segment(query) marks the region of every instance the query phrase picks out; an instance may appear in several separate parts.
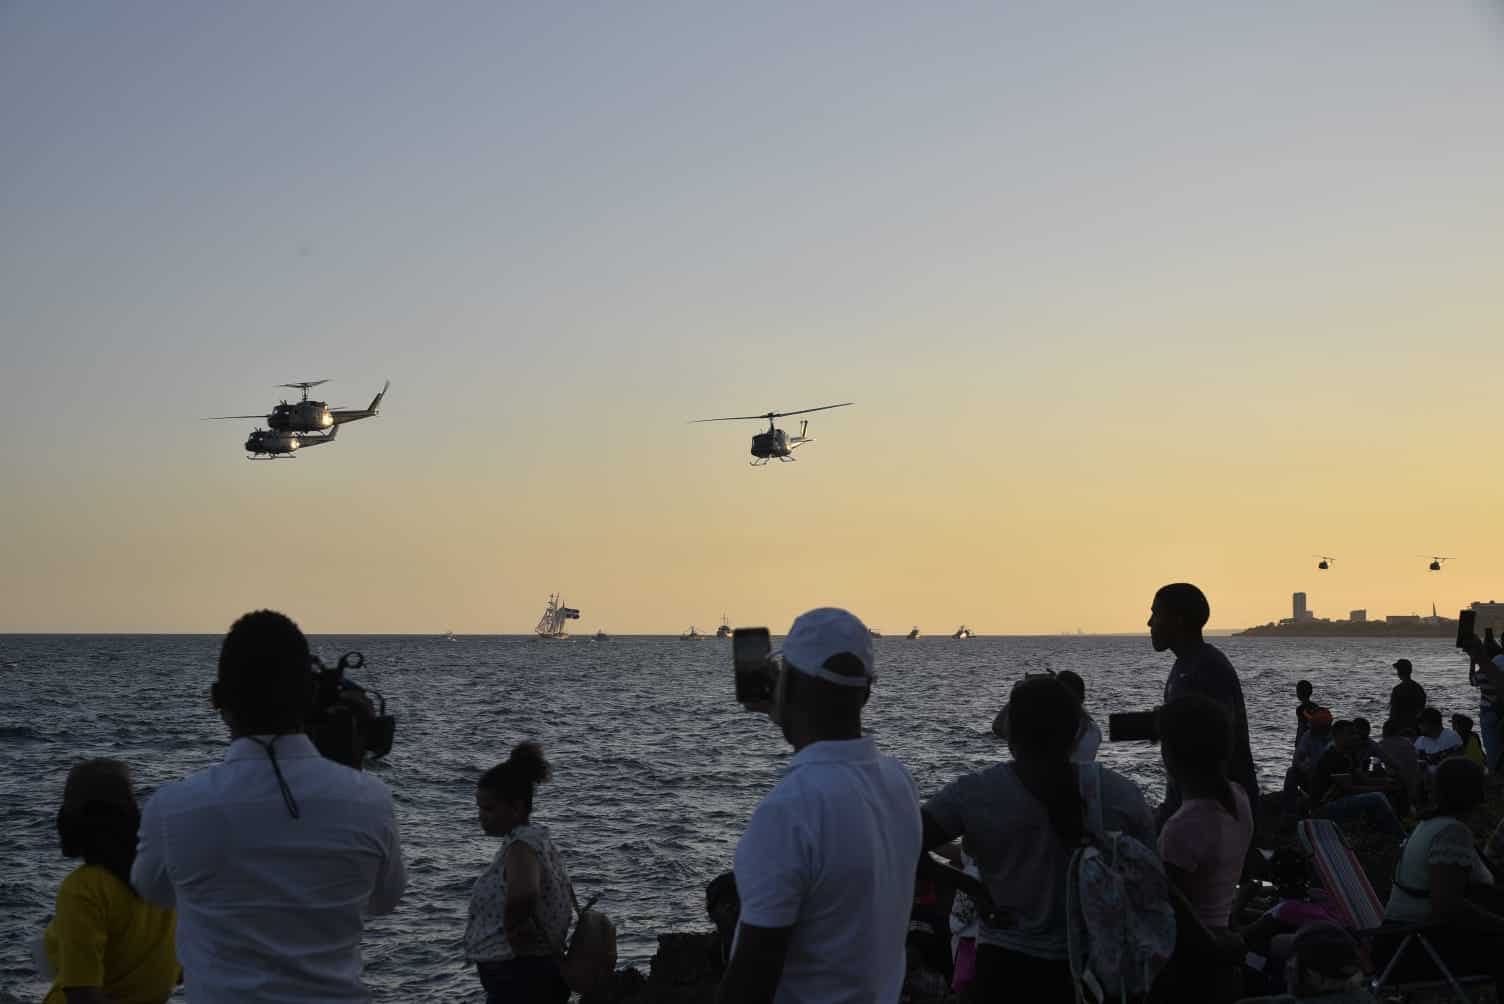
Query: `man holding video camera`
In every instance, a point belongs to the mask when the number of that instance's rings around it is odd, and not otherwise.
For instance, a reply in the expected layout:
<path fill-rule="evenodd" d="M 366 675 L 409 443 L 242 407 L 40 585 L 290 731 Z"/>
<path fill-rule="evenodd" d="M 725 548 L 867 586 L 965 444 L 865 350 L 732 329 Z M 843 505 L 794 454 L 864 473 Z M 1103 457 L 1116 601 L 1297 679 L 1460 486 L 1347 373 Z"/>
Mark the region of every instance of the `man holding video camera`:
<path fill-rule="evenodd" d="M 922 839 L 918 790 L 905 767 L 862 734 L 861 714 L 876 676 L 871 632 L 848 611 L 822 607 L 799 616 L 786 636 L 780 663 L 767 662 L 768 685 L 754 689 L 738 679 L 740 695 L 771 694 L 771 703 L 744 701 L 750 710 L 768 710 L 796 752 L 785 776 L 755 809 L 735 854 L 735 880 L 742 907 L 733 953 L 717 997 L 719 1004 L 817 1001 L 828 1004 L 899 1000 L 905 974 L 905 945 Z M 738 677 L 754 673 L 738 658 Z"/>
<path fill-rule="evenodd" d="M 190 1001 L 355 1002 L 371 999 L 363 985 L 360 946 L 364 917 L 392 912 L 404 891 L 406 880 L 390 792 L 380 780 L 320 755 L 304 726 L 320 714 L 319 683 L 303 632 L 283 614 L 263 610 L 241 617 L 224 638 L 211 700 L 231 731 L 231 742 L 223 762 L 159 789 L 145 806 L 131 883 L 143 899 L 177 909 L 177 944 Z"/>

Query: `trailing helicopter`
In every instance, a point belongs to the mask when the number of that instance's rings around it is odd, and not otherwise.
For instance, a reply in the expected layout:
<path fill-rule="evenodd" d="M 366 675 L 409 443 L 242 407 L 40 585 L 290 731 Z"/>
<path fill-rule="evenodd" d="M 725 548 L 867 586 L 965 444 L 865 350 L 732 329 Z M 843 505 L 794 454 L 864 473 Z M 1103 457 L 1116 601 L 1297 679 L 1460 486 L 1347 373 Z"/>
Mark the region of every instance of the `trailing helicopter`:
<path fill-rule="evenodd" d="M 1319 562 L 1317 566 L 1318 570 L 1328 570 L 1335 561 L 1335 559 L 1329 556 L 1314 555 L 1319 558 Z"/>
<path fill-rule="evenodd" d="M 1442 569 L 1442 563 L 1453 559 L 1449 557 L 1442 557 L 1432 556 L 1428 569 L 1429 571 L 1438 572 Z"/>
<path fill-rule="evenodd" d="M 333 442 L 337 434 L 338 424 L 322 435 L 259 429 L 254 430 L 245 442 L 249 460 L 297 459 L 292 455 L 298 450 Z"/>
<path fill-rule="evenodd" d="M 264 419 L 270 431 L 290 433 L 325 432 L 340 424 L 377 415 L 382 400 L 389 387 L 388 380 L 366 409 L 331 409 L 325 402 L 309 400 L 309 390 L 329 381 L 323 379 L 277 385 L 302 391 L 300 401 L 290 403 L 284 400 L 265 415 L 216 416 L 206 420 Z"/>
<path fill-rule="evenodd" d="M 771 412 L 754 416 L 737 416 L 697 420 L 693 420 L 691 424 L 710 422 L 745 420 L 768 421 L 769 427 L 767 431 L 754 434 L 750 451 L 753 458 L 749 466 L 764 466 L 771 460 L 776 458 L 782 462 L 789 462 L 795 459 L 791 453 L 800 446 L 814 441 L 807 436 L 808 420 L 802 420 L 799 435 L 790 437 L 784 430 L 775 427 L 774 420 L 783 417 L 849 406 L 855 402 L 842 403 L 784 412 Z"/>

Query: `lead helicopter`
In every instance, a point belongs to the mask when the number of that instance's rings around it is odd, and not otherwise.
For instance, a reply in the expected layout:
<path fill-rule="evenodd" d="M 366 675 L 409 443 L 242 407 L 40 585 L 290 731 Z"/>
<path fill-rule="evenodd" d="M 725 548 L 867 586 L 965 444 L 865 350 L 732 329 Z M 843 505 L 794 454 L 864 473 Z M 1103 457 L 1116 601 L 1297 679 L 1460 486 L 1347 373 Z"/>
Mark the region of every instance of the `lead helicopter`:
<path fill-rule="evenodd" d="M 270 430 L 275 432 L 294 433 L 325 432 L 340 424 L 377 415 L 382 400 L 389 387 L 388 380 L 366 409 L 331 409 L 325 402 L 309 400 L 309 390 L 330 381 L 322 379 L 284 384 L 278 386 L 301 390 L 301 400 L 291 403 L 284 400 L 265 415 L 216 416 L 205 420 L 265 419 Z"/>
<path fill-rule="evenodd" d="M 338 425 L 334 425 L 324 434 L 302 434 L 288 431 L 255 429 L 244 443 L 249 460 L 264 460 L 297 459 L 293 454 L 298 450 L 333 442 L 338 430 Z"/>
<path fill-rule="evenodd" d="M 775 458 L 783 462 L 790 462 L 794 460 L 792 452 L 800 446 L 813 442 L 813 438 L 807 436 L 808 420 L 802 420 L 799 435 L 790 437 L 784 430 L 775 427 L 774 420 L 783 417 L 850 406 L 855 402 L 842 403 L 784 412 L 773 412 L 752 416 L 736 416 L 697 420 L 692 420 L 691 424 L 710 422 L 747 420 L 768 421 L 769 430 L 753 435 L 750 452 L 753 458 L 748 464 L 755 467 L 764 466 Z"/>

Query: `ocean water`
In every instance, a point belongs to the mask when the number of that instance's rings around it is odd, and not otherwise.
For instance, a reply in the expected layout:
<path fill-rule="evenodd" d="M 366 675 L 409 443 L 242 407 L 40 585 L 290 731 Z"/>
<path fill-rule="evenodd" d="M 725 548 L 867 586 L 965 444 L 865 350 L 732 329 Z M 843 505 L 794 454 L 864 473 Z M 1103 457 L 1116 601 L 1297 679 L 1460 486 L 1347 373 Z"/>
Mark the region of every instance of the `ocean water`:
<path fill-rule="evenodd" d="M 550 827 L 582 896 L 603 893 L 600 906 L 618 922 L 622 964 L 646 964 L 660 931 L 705 929 L 703 886 L 730 865 L 738 835 L 758 799 L 779 778 L 791 754 L 773 725 L 734 704 L 729 642 L 640 637 L 546 643 L 518 637 L 321 637 L 311 641 L 326 662 L 353 648 L 368 657 L 361 681 L 384 692 L 399 722 L 393 754 L 372 768 L 394 791 L 411 881 L 400 911 L 369 925 L 364 945 L 368 979 L 379 1000 L 481 1001 L 478 983 L 460 960 L 470 886 L 497 846 L 477 828 L 473 800 L 474 780 L 524 738 L 542 742 L 555 774 L 538 792 L 534 817 Z M 73 865 L 59 857 L 53 820 L 67 771 L 78 758 L 110 755 L 131 764 L 140 794 L 219 760 L 228 739 L 207 699 L 220 638 L 212 636 L 19 636 L 0 638 L 0 1002 L 39 1001 L 46 987 L 34 974 L 24 944 L 49 916 L 57 886 Z M 879 680 L 865 720 L 880 747 L 904 760 L 927 796 L 961 773 L 1007 757 L 989 728 L 1011 685 L 1026 672 L 1073 669 L 1087 681 L 1087 707 L 1104 722 L 1109 711 L 1146 709 L 1156 703 L 1171 662 L 1141 636 L 879 640 Z M 1265 790 L 1278 788 L 1291 753 L 1295 680 L 1312 679 L 1318 700 L 1343 716 L 1384 717 L 1395 657 L 1410 657 L 1434 705 L 1478 716 L 1464 661 L 1446 640 L 1305 640 L 1216 638 L 1241 672 L 1255 755 Z M 1156 747 L 1104 743 L 1101 760 L 1139 780 L 1153 801 L 1164 791 Z"/>

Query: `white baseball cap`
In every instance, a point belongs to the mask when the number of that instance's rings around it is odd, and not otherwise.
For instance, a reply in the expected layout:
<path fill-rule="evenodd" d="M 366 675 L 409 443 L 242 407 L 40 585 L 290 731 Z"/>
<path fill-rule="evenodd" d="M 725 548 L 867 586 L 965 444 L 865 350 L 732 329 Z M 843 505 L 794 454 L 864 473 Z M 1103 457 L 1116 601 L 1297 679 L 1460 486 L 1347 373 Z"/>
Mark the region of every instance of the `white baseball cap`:
<path fill-rule="evenodd" d="M 856 616 L 845 609 L 827 607 L 811 610 L 799 616 L 790 628 L 782 647 L 782 659 L 791 668 L 801 673 L 841 686 L 862 687 L 876 680 L 875 654 L 870 631 Z M 861 662 L 864 671 L 859 675 L 852 675 L 831 670 L 824 665 L 831 657 L 843 654 L 851 655 Z"/>

